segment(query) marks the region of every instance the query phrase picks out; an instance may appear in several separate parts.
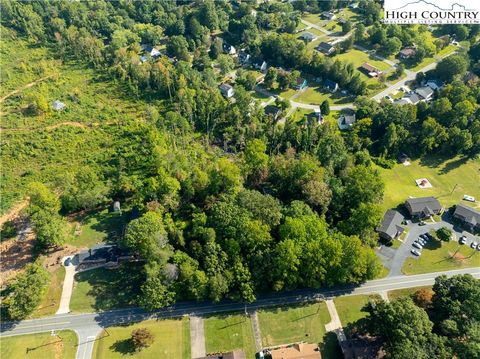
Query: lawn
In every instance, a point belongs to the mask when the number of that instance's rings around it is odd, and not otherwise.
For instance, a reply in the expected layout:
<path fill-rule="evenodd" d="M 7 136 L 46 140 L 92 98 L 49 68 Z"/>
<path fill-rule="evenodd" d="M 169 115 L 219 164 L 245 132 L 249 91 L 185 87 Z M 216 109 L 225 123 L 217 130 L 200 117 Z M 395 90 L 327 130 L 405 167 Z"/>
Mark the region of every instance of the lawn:
<path fill-rule="evenodd" d="M 65 275 L 65 269 L 63 266 L 59 266 L 55 271 L 51 273 L 50 282 L 46 293 L 41 303 L 37 309 L 32 313 L 31 317 L 35 318 L 43 316 L 54 315 L 57 310 L 59 305 L 63 287 L 63 283 Z"/>
<path fill-rule="evenodd" d="M 56 336 L 52 336 L 50 332 L 27 335 L 8 337 L 1 337 L 0 354 L 0 358 L 5 359 L 17 359 L 21 358 L 30 359 L 45 359 L 49 358 L 64 359 L 74 359 L 76 354 L 77 346 L 77 337 L 74 331 L 66 331 L 55 332 Z"/>
<path fill-rule="evenodd" d="M 95 343 L 93 351 L 95 359 L 110 359 L 130 357 L 133 358 L 158 358 L 181 359 L 190 359 L 190 339 L 189 322 L 188 318 L 174 320 L 150 320 L 126 326 L 114 327 L 110 327 L 99 336 Z M 131 331 L 139 328 L 146 328 L 150 330 L 154 337 L 154 341 L 151 346 L 139 352 L 135 352 L 131 340 Z"/>
<path fill-rule="evenodd" d="M 142 281 L 143 272 L 142 268 L 142 264 L 134 263 L 126 263 L 115 269 L 98 268 L 76 274 L 73 292 L 70 304 L 70 307 L 73 312 L 86 312 L 103 311 L 121 307 L 131 306 L 136 304 L 135 298 L 139 291 L 139 285 Z"/>
<path fill-rule="evenodd" d="M 89 212 L 75 217 L 71 223 L 72 229 L 72 235 L 69 243 L 78 247 L 87 247 L 89 248 L 99 243 L 115 241 L 122 232 L 125 222 L 123 216 L 117 212 L 111 212 L 107 209 L 97 212 Z"/>
<path fill-rule="evenodd" d="M 424 289 L 430 289 L 433 287 L 431 286 L 424 286 L 420 287 L 406 288 L 402 289 L 394 290 L 388 292 L 388 296 L 390 300 L 394 300 L 398 298 L 410 296 L 411 295 L 419 290 Z"/>
<path fill-rule="evenodd" d="M 303 19 L 308 22 L 315 24 L 318 24 L 322 22 L 324 20 L 320 18 L 320 14 L 307 14 L 309 15 L 302 16 L 302 20 Z"/>
<path fill-rule="evenodd" d="M 480 168 L 480 160 L 469 160 L 458 157 L 445 161 L 440 158 L 430 157 L 428 161 L 413 161 L 410 166 L 405 166 L 401 164 L 397 164 L 391 169 L 378 168 L 385 183 L 385 192 L 383 204 L 384 209 L 394 208 L 405 201 L 409 197 L 433 196 L 437 197 L 443 206 L 447 207 L 459 203 L 465 194 L 480 198 L 480 186 L 478 186 L 478 175 Z M 421 189 L 416 186 L 415 179 L 427 178 L 434 187 L 426 189 Z"/>
<path fill-rule="evenodd" d="M 222 352 L 230 351 L 236 349 L 243 349 L 249 359 L 255 357 L 255 344 L 251 321 L 249 317 L 247 317 L 243 314 L 232 314 L 211 316 L 204 319 L 204 324 L 206 347 L 207 353 Z"/>
<path fill-rule="evenodd" d="M 461 245 L 456 241 L 444 242 L 430 241 L 425 245 L 419 258 L 408 257 L 405 261 L 402 268 L 402 272 L 407 275 L 419 274 L 433 272 L 445 271 L 470 267 L 476 267 L 480 266 L 480 252 L 473 249 L 466 245 Z M 455 254 L 455 258 L 451 257 Z"/>
<path fill-rule="evenodd" d="M 354 296 L 346 296 L 338 297 L 334 299 L 335 306 L 343 327 L 347 327 L 352 324 L 365 317 L 368 313 L 362 312 L 362 309 L 370 300 L 375 299 L 375 296 L 359 295 Z"/>
<path fill-rule="evenodd" d="M 269 346 L 304 341 L 314 343 L 322 343 L 325 333 L 325 325 L 331 321 L 325 302 L 309 304 L 299 306 L 279 307 L 261 310 L 258 313 L 260 324 L 263 346 Z"/>
<path fill-rule="evenodd" d="M 325 100 L 329 100 L 331 105 L 338 104 L 342 104 L 354 102 L 352 98 L 346 97 L 341 95 L 340 92 L 333 94 L 324 91 L 321 86 L 314 82 L 309 82 L 309 86 L 298 96 L 294 100 L 297 102 L 309 104 L 319 105 Z"/>

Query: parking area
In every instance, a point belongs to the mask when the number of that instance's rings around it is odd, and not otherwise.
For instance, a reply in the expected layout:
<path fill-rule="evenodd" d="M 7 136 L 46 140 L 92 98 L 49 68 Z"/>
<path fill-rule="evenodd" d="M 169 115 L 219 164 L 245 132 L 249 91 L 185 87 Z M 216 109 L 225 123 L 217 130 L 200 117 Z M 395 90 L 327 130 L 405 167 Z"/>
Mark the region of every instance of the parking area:
<path fill-rule="evenodd" d="M 472 242 L 479 242 L 480 238 L 460 228 L 456 227 L 450 222 L 447 214 L 445 214 L 441 220 L 435 222 L 431 221 L 427 221 L 425 225 L 420 225 L 409 220 L 407 222 L 408 233 L 402 244 L 396 250 L 382 245 L 377 252 L 381 258 L 385 266 L 390 269 L 389 276 L 393 276 L 402 275 L 402 268 L 406 259 L 410 257 L 417 259 L 420 258 L 412 253 L 411 250 L 414 249 L 421 253 L 422 249 L 413 247 L 413 243 L 423 234 L 428 233 L 432 230 L 436 230 L 440 228 L 445 227 L 451 230 L 454 236 L 454 241 L 458 241 L 463 236 L 465 236 L 466 240 L 465 246 L 470 246 Z"/>

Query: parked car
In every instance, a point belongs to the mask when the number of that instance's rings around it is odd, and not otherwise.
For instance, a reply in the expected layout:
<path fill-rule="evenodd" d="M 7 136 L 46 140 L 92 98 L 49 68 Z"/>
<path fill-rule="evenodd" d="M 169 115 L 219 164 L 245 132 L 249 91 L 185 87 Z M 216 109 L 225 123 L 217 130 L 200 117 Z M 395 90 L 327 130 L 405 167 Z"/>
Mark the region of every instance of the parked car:
<path fill-rule="evenodd" d="M 423 247 L 424 245 L 425 247 L 426 241 L 424 239 L 419 238 L 417 242 Z"/>
<path fill-rule="evenodd" d="M 424 221 L 420 221 L 419 224 L 419 226 L 425 226 L 427 223 Z"/>
<path fill-rule="evenodd" d="M 425 233 L 425 237 L 426 235 L 429 240 L 433 239 L 433 236 L 429 233 Z"/>
<path fill-rule="evenodd" d="M 421 254 L 422 253 L 414 249 L 412 249 L 411 252 L 413 254 L 416 256 L 420 256 Z"/>
<path fill-rule="evenodd" d="M 475 198 L 473 196 L 465 195 L 463 196 L 463 200 L 471 202 L 475 202 Z"/>
<path fill-rule="evenodd" d="M 479 250 L 480 252 L 480 244 L 478 244 L 476 248 L 478 252 Z"/>
<path fill-rule="evenodd" d="M 412 246 L 418 249 L 422 249 L 422 246 L 417 242 L 415 242 L 411 245 L 414 245 Z"/>
<path fill-rule="evenodd" d="M 426 241 L 430 240 L 429 239 L 429 237 L 425 234 L 421 234 L 419 237 Z"/>
<path fill-rule="evenodd" d="M 462 236 L 461 238 L 460 236 L 459 243 L 460 244 L 465 244 L 467 242 L 467 238 L 466 236 Z"/>
<path fill-rule="evenodd" d="M 471 243 L 471 248 L 475 249 L 478 245 L 478 243 L 474 241 L 474 242 Z"/>

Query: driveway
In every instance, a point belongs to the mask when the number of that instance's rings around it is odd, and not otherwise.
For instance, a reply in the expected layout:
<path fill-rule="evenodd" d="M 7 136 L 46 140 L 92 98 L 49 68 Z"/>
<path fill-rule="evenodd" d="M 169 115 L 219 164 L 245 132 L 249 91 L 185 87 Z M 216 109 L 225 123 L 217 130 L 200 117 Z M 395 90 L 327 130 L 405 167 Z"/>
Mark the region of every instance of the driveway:
<path fill-rule="evenodd" d="M 467 236 L 469 239 L 473 239 L 473 235 L 458 228 L 453 226 L 448 220 L 448 215 L 444 213 L 443 220 L 435 222 L 428 221 L 426 226 L 419 226 L 418 223 L 412 223 L 410 220 L 406 226 L 409 231 L 404 243 L 397 249 L 390 263 L 390 271 L 388 277 L 402 275 L 401 269 L 405 260 L 409 257 L 417 258 L 409 252 L 411 251 L 413 242 L 418 238 L 420 234 L 426 233 L 433 229 L 438 229 L 442 227 L 446 227 L 452 230 L 457 240 L 463 235 Z"/>

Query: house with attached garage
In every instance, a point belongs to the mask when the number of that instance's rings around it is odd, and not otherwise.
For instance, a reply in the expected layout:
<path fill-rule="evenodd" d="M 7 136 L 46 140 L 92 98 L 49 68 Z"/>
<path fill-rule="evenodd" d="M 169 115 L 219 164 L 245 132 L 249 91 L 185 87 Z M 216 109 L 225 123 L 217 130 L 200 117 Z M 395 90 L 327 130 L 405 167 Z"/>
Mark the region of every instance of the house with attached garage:
<path fill-rule="evenodd" d="M 382 71 L 366 62 L 359 67 L 360 70 L 370 77 L 377 77 L 382 74 Z"/>
<path fill-rule="evenodd" d="M 463 226 L 471 231 L 480 231 L 480 211 L 474 209 L 474 208 L 467 206 L 463 204 L 458 204 L 455 209 L 454 214 L 453 212 L 453 217 L 462 222 Z"/>
<path fill-rule="evenodd" d="M 440 214 L 442 207 L 440 203 L 436 198 L 432 197 L 421 197 L 419 198 L 410 198 L 405 201 L 405 206 L 412 217 L 420 219 L 431 217 L 431 216 Z"/>
<path fill-rule="evenodd" d="M 427 86 L 425 86 L 416 89 L 415 92 L 420 98 L 421 101 L 426 102 L 430 101 L 433 97 L 434 93 L 434 90 L 431 88 Z"/>
<path fill-rule="evenodd" d="M 399 211 L 393 210 L 387 210 L 380 225 L 377 229 L 380 237 L 387 240 L 392 240 L 396 238 L 401 235 L 404 231 L 404 229 L 401 225 L 405 217 L 398 212 Z"/>

